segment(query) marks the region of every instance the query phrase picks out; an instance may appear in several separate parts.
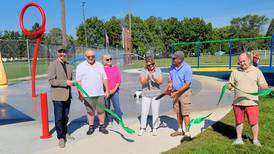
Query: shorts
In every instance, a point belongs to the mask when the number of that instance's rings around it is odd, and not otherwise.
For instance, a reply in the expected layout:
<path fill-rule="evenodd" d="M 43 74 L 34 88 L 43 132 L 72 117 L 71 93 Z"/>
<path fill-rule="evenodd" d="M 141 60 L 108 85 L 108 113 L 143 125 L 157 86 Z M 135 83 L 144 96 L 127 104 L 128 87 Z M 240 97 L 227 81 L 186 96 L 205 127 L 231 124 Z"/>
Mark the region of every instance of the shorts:
<path fill-rule="evenodd" d="M 190 107 L 191 103 L 192 91 L 193 90 L 189 89 L 184 92 L 184 93 L 177 97 L 173 98 L 173 107 L 174 111 L 176 114 L 181 113 L 181 115 L 189 115 L 190 113 Z"/>
<path fill-rule="evenodd" d="M 105 107 L 104 98 L 103 96 L 98 96 L 96 97 L 86 97 L 84 98 L 84 102 L 86 109 L 89 114 L 89 112 L 93 112 L 97 111 L 98 113 L 102 113 L 105 111 L 99 107 L 95 105 L 95 101 L 96 102 L 100 104 Z"/>
<path fill-rule="evenodd" d="M 247 113 L 248 121 L 250 125 L 256 125 L 258 123 L 259 113 L 259 109 L 258 105 L 250 106 L 241 106 L 233 105 L 233 108 L 235 116 L 235 123 L 238 125 L 244 123 L 245 115 L 245 113 Z"/>

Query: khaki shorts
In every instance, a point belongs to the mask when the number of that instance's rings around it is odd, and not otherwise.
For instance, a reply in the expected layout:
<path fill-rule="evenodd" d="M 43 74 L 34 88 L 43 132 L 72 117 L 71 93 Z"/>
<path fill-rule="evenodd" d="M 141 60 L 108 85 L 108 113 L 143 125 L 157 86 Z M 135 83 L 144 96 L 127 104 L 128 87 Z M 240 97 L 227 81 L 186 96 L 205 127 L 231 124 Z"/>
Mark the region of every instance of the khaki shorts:
<path fill-rule="evenodd" d="M 175 113 L 181 113 L 183 115 L 189 115 L 190 113 L 191 98 L 192 94 L 192 90 L 190 89 L 188 89 L 188 90 L 184 92 L 184 93 L 177 97 L 173 98 L 173 108 Z"/>
<path fill-rule="evenodd" d="M 99 107 L 95 105 L 95 101 L 96 102 L 104 106 L 105 106 L 104 99 L 104 97 L 103 96 L 99 96 L 97 97 L 85 97 L 84 102 L 86 109 L 89 114 L 89 112 L 93 112 L 97 111 L 98 113 L 102 113 L 105 111 Z"/>

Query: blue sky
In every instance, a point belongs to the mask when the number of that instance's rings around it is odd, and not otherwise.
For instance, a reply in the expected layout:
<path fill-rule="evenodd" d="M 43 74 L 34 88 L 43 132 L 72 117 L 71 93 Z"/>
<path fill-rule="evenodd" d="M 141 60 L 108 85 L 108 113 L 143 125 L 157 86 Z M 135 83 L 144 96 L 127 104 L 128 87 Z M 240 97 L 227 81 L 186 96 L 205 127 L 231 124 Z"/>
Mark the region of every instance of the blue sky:
<path fill-rule="evenodd" d="M 230 20 L 234 17 L 243 16 L 249 14 L 255 14 L 264 15 L 271 19 L 274 18 L 274 0 L 132 0 L 132 7 L 133 15 L 139 16 L 144 19 L 150 16 L 158 16 L 163 18 L 176 17 L 180 19 L 187 17 L 199 17 L 204 18 L 207 22 L 211 22 L 215 27 L 219 27 L 229 25 Z M 32 1 L 40 4 L 45 11 L 47 18 L 46 30 L 48 31 L 54 27 L 61 27 L 61 20 L 60 0 L 1 0 L 0 11 L 0 31 L 5 30 L 13 30 L 20 31 L 19 22 L 19 14 L 24 5 Z M 86 0 L 86 18 L 94 16 L 97 16 L 105 21 L 113 16 L 116 16 L 120 18 L 125 16 L 128 12 L 128 0 Z M 67 33 L 73 36 L 76 36 L 76 28 L 82 21 L 82 17 L 81 0 L 65 0 L 66 9 Z M 30 8 L 26 11 L 25 18 L 25 27 L 30 28 L 33 23 L 37 21 L 41 22 L 39 11 L 34 8 Z"/>

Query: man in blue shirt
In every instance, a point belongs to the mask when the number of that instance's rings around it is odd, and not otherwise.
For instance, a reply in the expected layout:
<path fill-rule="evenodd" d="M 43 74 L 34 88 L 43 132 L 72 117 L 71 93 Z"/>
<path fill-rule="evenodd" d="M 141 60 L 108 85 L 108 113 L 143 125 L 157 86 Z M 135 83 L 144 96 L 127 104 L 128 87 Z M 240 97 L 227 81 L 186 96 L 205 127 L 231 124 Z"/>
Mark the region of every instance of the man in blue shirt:
<path fill-rule="evenodd" d="M 178 130 L 175 132 L 171 134 L 171 136 L 175 136 L 184 135 L 183 139 L 181 141 L 189 140 L 191 139 L 190 134 L 188 129 L 186 128 L 186 132 L 184 134 L 182 127 L 182 121 L 183 119 L 186 127 L 190 121 L 190 108 L 192 92 L 191 89 L 192 75 L 192 71 L 190 66 L 185 62 L 184 61 L 184 54 L 182 51 L 178 51 L 176 52 L 175 52 L 172 58 L 173 58 L 173 65 L 172 65 L 170 70 L 168 87 L 172 92 L 171 91 L 171 96 L 173 100 L 173 108 L 176 114 L 177 114 Z"/>

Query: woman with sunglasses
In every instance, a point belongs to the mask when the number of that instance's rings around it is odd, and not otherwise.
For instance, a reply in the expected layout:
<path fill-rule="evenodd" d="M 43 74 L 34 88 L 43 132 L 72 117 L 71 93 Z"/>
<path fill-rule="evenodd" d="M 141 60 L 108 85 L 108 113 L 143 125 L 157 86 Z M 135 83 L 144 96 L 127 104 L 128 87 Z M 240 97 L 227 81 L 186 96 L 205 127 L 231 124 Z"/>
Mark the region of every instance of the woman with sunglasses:
<path fill-rule="evenodd" d="M 112 64 L 112 57 L 109 55 L 103 55 L 103 61 L 104 67 L 108 80 L 108 86 L 110 90 L 110 96 L 107 98 L 105 98 L 105 103 L 106 107 L 110 109 L 112 104 L 115 113 L 122 119 L 122 116 L 123 114 L 120 107 L 119 96 L 119 89 L 121 82 L 121 77 L 119 68 L 115 65 Z M 110 114 L 107 113 L 106 120 L 107 123 L 108 121 L 108 126 L 111 127 L 112 125 L 113 119 Z"/>
<path fill-rule="evenodd" d="M 141 122 L 140 131 L 138 135 L 141 136 L 145 131 L 147 124 L 147 120 L 149 111 L 151 105 L 152 111 L 152 128 L 152 132 L 155 137 L 157 134 L 157 129 L 159 126 L 159 121 L 158 117 L 159 111 L 160 100 L 155 100 L 155 97 L 159 95 L 161 93 L 160 88 L 161 83 L 162 85 L 163 80 L 162 73 L 160 69 L 156 67 L 154 58 L 150 57 L 146 57 L 145 60 L 145 65 L 140 75 L 140 82 L 142 86 L 142 105 L 141 118 Z"/>

